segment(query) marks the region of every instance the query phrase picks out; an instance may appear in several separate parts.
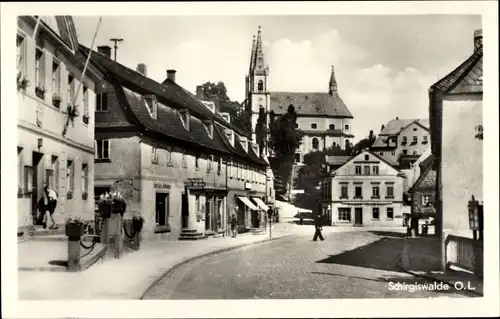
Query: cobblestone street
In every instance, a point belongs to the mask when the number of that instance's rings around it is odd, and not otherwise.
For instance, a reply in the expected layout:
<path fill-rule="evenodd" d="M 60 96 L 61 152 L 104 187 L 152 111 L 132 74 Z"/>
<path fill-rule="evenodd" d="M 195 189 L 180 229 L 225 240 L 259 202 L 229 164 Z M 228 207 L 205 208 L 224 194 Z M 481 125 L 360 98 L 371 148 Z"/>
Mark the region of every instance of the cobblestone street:
<path fill-rule="evenodd" d="M 277 299 L 298 298 L 382 298 L 458 297 L 464 295 L 450 289 L 449 291 L 411 291 L 407 288 L 396 289 L 396 284 L 430 284 L 432 283 L 401 272 L 398 265 L 403 239 L 396 234 L 391 237 L 387 234 L 374 231 L 358 232 L 326 233 L 324 242 L 315 242 L 311 240 L 312 233 L 307 235 L 303 232 L 299 235 L 248 247 L 195 261 L 177 270 L 162 281 L 146 295 L 146 299 L 250 299 L 273 298 Z"/>

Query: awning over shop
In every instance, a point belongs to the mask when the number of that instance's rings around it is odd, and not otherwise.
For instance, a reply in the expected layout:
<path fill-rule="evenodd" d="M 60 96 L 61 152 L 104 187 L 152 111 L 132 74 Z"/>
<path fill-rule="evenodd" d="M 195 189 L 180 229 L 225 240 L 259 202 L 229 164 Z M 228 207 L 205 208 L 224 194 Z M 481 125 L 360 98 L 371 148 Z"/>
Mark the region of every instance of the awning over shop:
<path fill-rule="evenodd" d="M 265 211 L 268 211 L 269 209 L 269 208 L 260 198 L 256 197 L 252 197 L 255 202 L 256 202 L 258 207 L 261 207 L 259 208 Z"/>
<path fill-rule="evenodd" d="M 254 205 L 247 197 L 239 196 L 238 195 L 238 199 L 242 201 L 246 206 L 252 210 L 259 210 L 259 208 Z"/>

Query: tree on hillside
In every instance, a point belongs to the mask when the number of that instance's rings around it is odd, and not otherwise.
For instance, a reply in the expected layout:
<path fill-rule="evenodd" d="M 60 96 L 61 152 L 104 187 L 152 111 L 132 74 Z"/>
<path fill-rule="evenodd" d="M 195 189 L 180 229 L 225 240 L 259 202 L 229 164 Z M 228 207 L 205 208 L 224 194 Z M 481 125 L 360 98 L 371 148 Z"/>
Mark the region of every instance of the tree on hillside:
<path fill-rule="evenodd" d="M 220 112 L 225 112 L 230 114 L 231 118 L 235 118 L 238 114 L 238 109 L 242 106 L 236 101 L 231 101 L 227 94 L 227 90 L 224 83 L 220 81 L 216 83 L 210 82 L 206 82 L 201 85 L 205 97 L 209 100 L 213 101 L 218 107 Z"/>
<path fill-rule="evenodd" d="M 297 178 L 294 182 L 294 189 L 303 189 L 305 193 L 296 195 L 294 199 L 294 204 L 299 207 L 316 210 L 318 203 L 320 203 L 322 199 L 321 189 L 317 189 L 321 181 L 323 181 L 327 176 L 326 156 L 346 156 L 349 154 L 344 150 L 343 150 L 338 146 L 333 146 L 324 150 L 311 152 L 305 155 L 303 160 L 304 166 L 299 171 Z"/>
<path fill-rule="evenodd" d="M 370 130 L 369 135 L 369 136 L 361 140 L 352 147 L 352 150 L 350 150 L 350 155 L 354 155 L 360 152 L 364 149 L 366 148 L 370 149 L 374 143 L 376 139 L 376 135 L 374 134 L 373 130 Z"/>
<path fill-rule="evenodd" d="M 259 110 L 259 114 L 256 125 L 255 130 L 256 137 L 256 141 L 259 146 L 260 152 L 261 150 L 261 153 L 265 146 L 266 138 L 267 134 L 266 119 L 266 114 L 265 110 L 262 106 Z"/>
<path fill-rule="evenodd" d="M 251 137 L 251 130 L 252 132 L 251 125 L 251 112 L 245 110 L 241 112 L 237 115 L 231 120 L 232 124 L 241 129 L 245 132 L 247 137 Z"/>
<path fill-rule="evenodd" d="M 283 185 L 288 185 L 291 177 L 291 173 L 294 162 L 294 156 L 295 152 L 300 145 L 303 136 L 303 132 L 297 128 L 297 115 L 294 106 L 290 105 L 288 108 L 287 113 L 275 119 L 275 115 L 272 111 L 270 115 L 269 136 L 268 145 L 273 152 L 276 158 L 277 165 L 276 169 L 278 174 L 281 176 Z"/>

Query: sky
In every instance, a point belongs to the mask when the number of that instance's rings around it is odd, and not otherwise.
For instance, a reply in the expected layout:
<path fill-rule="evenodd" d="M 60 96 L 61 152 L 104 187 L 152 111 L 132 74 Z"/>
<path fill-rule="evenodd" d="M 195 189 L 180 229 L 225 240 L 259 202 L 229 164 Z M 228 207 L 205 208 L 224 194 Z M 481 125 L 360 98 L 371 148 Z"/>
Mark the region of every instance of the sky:
<path fill-rule="evenodd" d="M 248 72 L 252 39 L 261 25 L 264 45 L 264 59 L 269 68 L 269 91 L 311 92 L 328 92 L 328 85 L 332 64 L 335 68 L 339 94 L 353 115 L 353 130 L 357 140 L 366 137 L 372 128 L 377 135 L 382 125 L 395 118 L 428 118 L 428 90 L 430 86 L 462 63 L 473 51 L 473 31 L 481 28 L 481 17 L 477 15 L 439 15 L 383 16 L 379 15 L 339 16 L 248 16 L 103 16 L 93 48 L 102 45 L 114 46 L 109 38 L 124 38 L 118 49 L 117 61 L 133 69 L 140 63 L 147 64 L 147 76 L 161 83 L 166 77 L 166 69 L 177 70 L 176 80 L 180 85 L 194 93 L 196 86 L 208 82 L 224 81 L 229 97 L 240 102 L 244 100 L 245 77 Z M 90 47 L 98 22 L 98 17 L 74 16 L 80 43 Z"/>

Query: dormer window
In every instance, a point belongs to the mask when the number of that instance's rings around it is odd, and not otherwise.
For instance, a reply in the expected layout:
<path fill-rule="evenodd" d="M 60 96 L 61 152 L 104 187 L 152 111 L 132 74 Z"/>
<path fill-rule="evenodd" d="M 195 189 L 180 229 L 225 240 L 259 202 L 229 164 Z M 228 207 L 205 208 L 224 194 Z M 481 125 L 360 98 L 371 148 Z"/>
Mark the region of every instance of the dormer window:
<path fill-rule="evenodd" d="M 229 113 L 221 112 L 220 114 L 223 119 L 229 123 L 230 123 L 230 115 Z"/>
<path fill-rule="evenodd" d="M 255 143 L 252 143 L 252 148 L 254 152 L 258 155 L 260 155 L 259 150 L 259 145 Z"/>
<path fill-rule="evenodd" d="M 246 152 L 248 152 L 248 142 L 246 137 L 244 137 L 238 136 L 241 144 L 245 151 Z"/>
<path fill-rule="evenodd" d="M 215 113 L 215 103 L 211 101 L 202 101 L 203 104 L 213 113 Z"/>
<path fill-rule="evenodd" d="M 317 128 L 317 124 L 316 123 L 312 123 L 311 125 L 311 129 L 316 129 Z"/>
<path fill-rule="evenodd" d="M 235 139 L 234 132 L 235 131 L 228 129 L 224 131 L 226 132 L 225 133 L 227 138 L 231 145 L 231 146 L 235 147 L 234 146 Z"/>
<path fill-rule="evenodd" d="M 190 117 L 189 110 L 185 109 L 181 110 L 179 112 L 182 123 L 186 130 L 190 131 Z"/>
<path fill-rule="evenodd" d="M 204 120 L 203 123 L 208 135 L 212 140 L 213 138 L 214 129 L 213 126 L 213 122 L 210 120 Z"/>
<path fill-rule="evenodd" d="M 155 95 L 147 95 L 143 97 L 146 102 L 146 105 L 148 109 L 150 115 L 153 119 L 157 119 L 158 111 L 158 103 L 157 99 Z"/>
<path fill-rule="evenodd" d="M 329 127 L 330 130 L 335 130 L 335 125 L 334 124 L 330 124 Z"/>
<path fill-rule="evenodd" d="M 349 125 L 346 124 L 344 127 L 344 128 L 346 131 L 349 130 Z"/>

